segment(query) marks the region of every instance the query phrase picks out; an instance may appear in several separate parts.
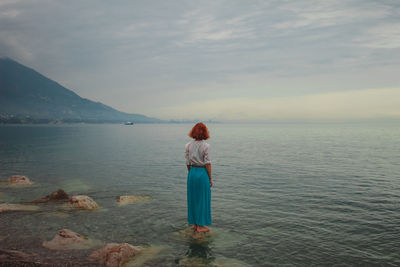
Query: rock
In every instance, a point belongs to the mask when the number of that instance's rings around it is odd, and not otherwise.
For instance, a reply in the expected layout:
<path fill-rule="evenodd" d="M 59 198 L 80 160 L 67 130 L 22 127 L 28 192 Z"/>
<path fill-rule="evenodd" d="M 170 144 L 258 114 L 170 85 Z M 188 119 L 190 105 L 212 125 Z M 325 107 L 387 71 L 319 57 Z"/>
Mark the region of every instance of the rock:
<path fill-rule="evenodd" d="M 34 203 L 43 203 L 51 201 L 53 201 L 68 200 L 69 198 L 68 194 L 64 191 L 62 189 L 58 189 L 60 190 L 54 192 L 49 195 L 46 196 L 39 199 L 37 199 L 30 202 Z"/>
<path fill-rule="evenodd" d="M 46 241 L 42 243 L 43 247 L 53 250 L 62 250 L 83 249 L 88 249 L 95 246 L 98 246 L 100 243 L 97 241 L 92 240 L 82 235 L 67 229 L 61 229 L 54 237 L 51 241 Z"/>
<path fill-rule="evenodd" d="M 147 196 L 120 196 L 118 199 L 118 203 L 121 205 L 125 205 L 133 203 L 141 202 L 142 201 L 151 200 L 151 198 Z"/>
<path fill-rule="evenodd" d="M 24 266 L 22 265 L 18 265 L 14 263 L 16 263 L 16 261 L 33 261 L 36 256 L 37 258 L 37 254 L 28 254 L 20 251 L 14 250 L 12 250 L 0 249 L 0 261 L 1 263 L 5 263 L 7 261 L 11 261 L 11 263 L 13 263 L 16 265 L 9 264 L 11 265 L 3 265 L 6 266 Z"/>
<path fill-rule="evenodd" d="M 137 255 L 131 260 L 128 263 L 124 264 L 124 267 L 133 267 L 154 266 L 175 266 L 166 264 L 166 259 L 164 258 L 158 258 L 157 255 L 163 250 L 167 248 L 163 246 L 150 246 L 148 247 L 143 247 L 139 254 Z M 173 258 L 173 261 L 175 261 L 175 258 Z"/>
<path fill-rule="evenodd" d="M 123 243 L 119 244 L 115 243 L 109 243 L 105 245 L 105 246 L 98 250 L 93 252 L 89 257 L 90 259 L 98 261 L 100 264 L 104 264 L 108 267 L 118 267 L 129 261 L 131 259 L 136 255 L 142 251 L 142 248 L 137 246 L 133 246 L 127 243 Z"/>
<path fill-rule="evenodd" d="M 214 238 L 216 234 L 212 231 L 206 232 L 197 232 L 193 231 L 193 227 L 189 227 L 173 233 L 176 235 L 185 238 L 191 238 L 201 243 L 202 242 L 207 242 L 210 238 Z"/>
<path fill-rule="evenodd" d="M 13 204 L 6 203 L 2 203 L 1 205 L 0 203 L 0 212 L 15 211 L 34 211 L 39 209 L 39 207 L 31 205 Z"/>
<path fill-rule="evenodd" d="M 28 177 L 20 175 L 12 175 L 8 180 L 8 184 L 13 185 L 30 185 L 34 183 L 30 181 Z"/>
<path fill-rule="evenodd" d="M 70 200 L 71 207 L 84 209 L 91 210 L 96 209 L 99 207 L 97 203 L 91 198 L 87 196 L 82 195 L 78 195 L 76 196 L 72 196 Z"/>
<path fill-rule="evenodd" d="M 215 247 L 227 249 L 235 247 L 245 243 L 247 239 L 242 235 L 238 233 L 228 230 L 215 227 L 210 227 L 210 232 L 201 233 L 197 233 L 193 231 L 193 227 L 187 227 L 187 228 L 174 232 L 173 231 L 173 236 L 179 239 L 190 240 L 191 243 L 199 244 L 212 242 Z"/>

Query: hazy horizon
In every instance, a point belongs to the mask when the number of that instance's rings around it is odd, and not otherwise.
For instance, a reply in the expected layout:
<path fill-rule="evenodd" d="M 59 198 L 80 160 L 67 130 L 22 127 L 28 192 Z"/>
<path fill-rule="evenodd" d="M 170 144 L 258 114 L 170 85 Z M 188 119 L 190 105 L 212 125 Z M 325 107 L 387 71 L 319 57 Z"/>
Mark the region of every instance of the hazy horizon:
<path fill-rule="evenodd" d="M 101 102 L 126 113 L 138 113 L 166 120 L 202 120 L 250 122 L 269 121 L 323 121 L 400 119 L 400 20 L 400 3 L 377 1 L 327 1 L 321 2 L 299 1 L 292 2 L 270 1 L 266 2 L 210 1 L 199 3 L 180 1 L 169 2 L 159 1 L 138 2 L 122 1 L 117 4 L 104 1 L 90 1 L 69 3 L 57 1 L 2 0 L 0 4 L 0 56 L 9 57 L 35 70 L 86 98 Z"/>

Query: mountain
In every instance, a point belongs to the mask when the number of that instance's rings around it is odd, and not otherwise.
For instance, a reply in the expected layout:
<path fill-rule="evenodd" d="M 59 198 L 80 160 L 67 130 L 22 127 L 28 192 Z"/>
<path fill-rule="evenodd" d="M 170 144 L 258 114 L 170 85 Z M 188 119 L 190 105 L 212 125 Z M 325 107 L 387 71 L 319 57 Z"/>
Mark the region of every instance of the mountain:
<path fill-rule="evenodd" d="M 99 102 L 95 102 L 81 97 L 72 91 L 62 86 L 56 82 L 42 75 L 34 70 L 8 58 L 0 58 L 0 123 L 40 123 L 63 122 L 114 123 L 119 123 L 127 121 L 142 123 L 162 122 L 157 119 L 138 114 L 130 114 L 121 112 Z"/>

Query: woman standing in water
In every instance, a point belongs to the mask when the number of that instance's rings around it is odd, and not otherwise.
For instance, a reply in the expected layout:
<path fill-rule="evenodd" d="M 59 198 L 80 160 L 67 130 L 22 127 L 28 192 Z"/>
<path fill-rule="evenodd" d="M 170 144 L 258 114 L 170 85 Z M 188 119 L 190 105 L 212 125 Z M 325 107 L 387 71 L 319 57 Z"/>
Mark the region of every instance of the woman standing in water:
<path fill-rule="evenodd" d="M 185 145 L 185 150 L 186 164 L 188 169 L 187 190 L 188 220 L 189 224 L 194 224 L 194 231 L 199 232 L 207 232 L 211 230 L 207 225 L 211 225 L 211 189 L 213 182 L 211 172 L 211 162 L 209 152 L 210 145 L 204 141 L 209 139 L 209 133 L 205 124 L 201 123 L 197 123 L 192 129 L 189 134 L 190 137 L 195 139 Z"/>

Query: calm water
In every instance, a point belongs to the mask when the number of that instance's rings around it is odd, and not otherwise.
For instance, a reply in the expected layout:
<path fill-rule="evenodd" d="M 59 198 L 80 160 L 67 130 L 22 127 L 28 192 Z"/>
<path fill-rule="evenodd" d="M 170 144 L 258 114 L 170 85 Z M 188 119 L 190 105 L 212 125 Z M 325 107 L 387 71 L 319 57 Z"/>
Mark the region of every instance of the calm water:
<path fill-rule="evenodd" d="M 0 185 L 0 202 L 20 203 L 41 197 L 61 188 L 71 194 L 87 194 L 102 207 L 96 212 L 66 211 L 58 204 L 41 204 L 41 211 L 5 213 L 0 215 L 0 248 L 35 252 L 47 262 L 78 261 L 82 263 L 90 251 L 49 251 L 41 247 L 41 243 L 52 238 L 59 229 L 66 228 L 104 242 L 127 242 L 135 245 L 163 247 L 155 259 L 148 261 L 148 266 L 179 266 L 186 258 L 199 258 L 205 264 L 213 265 L 219 258 L 229 262 L 226 266 L 333 266 L 375 265 L 400 266 L 400 126 L 385 124 L 280 124 L 254 125 L 210 124 L 214 180 L 212 194 L 213 236 L 201 243 L 175 233 L 186 228 L 186 170 L 184 158 L 184 144 L 190 139 L 186 136 L 192 125 L 128 125 L 0 126 L 0 179 L 4 181 L 12 174 L 28 175 L 36 184 L 28 188 L 11 188 Z M 152 197 L 151 201 L 120 207 L 115 203 L 119 195 L 144 195 Z"/>

